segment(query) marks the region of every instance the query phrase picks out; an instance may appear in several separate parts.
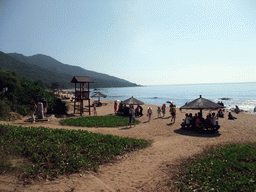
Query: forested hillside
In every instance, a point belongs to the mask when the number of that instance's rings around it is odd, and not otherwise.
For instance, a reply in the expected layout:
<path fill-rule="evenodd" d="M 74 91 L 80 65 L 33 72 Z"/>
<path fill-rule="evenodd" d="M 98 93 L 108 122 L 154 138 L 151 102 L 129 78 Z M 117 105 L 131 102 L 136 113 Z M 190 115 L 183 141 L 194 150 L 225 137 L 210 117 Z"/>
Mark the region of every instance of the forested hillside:
<path fill-rule="evenodd" d="M 0 51 L 0 68 L 15 71 L 19 75 L 27 78 L 33 80 L 40 81 L 49 88 L 53 83 L 59 84 L 63 88 L 72 88 L 75 86 L 70 82 L 74 76 L 88 76 L 95 82 L 90 84 L 90 88 L 111 87 L 126 87 L 139 86 L 135 84 L 119 78 L 114 77 L 109 75 L 87 70 L 80 67 L 68 65 L 69 64 L 64 64 L 48 56 L 40 54 L 32 56 L 25 56 L 21 54 L 13 53 L 6 54 Z"/>

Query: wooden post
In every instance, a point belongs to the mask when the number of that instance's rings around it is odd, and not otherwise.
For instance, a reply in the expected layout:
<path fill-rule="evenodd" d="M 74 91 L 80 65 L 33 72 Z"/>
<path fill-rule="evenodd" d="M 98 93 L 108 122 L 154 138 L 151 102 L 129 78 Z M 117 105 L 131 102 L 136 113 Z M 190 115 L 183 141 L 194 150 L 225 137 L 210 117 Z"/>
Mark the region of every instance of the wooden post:
<path fill-rule="evenodd" d="M 76 100 L 77 99 L 76 96 L 77 98 L 76 91 L 76 82 L 75 85 L 75 94 L 74 107 L 74 115 L 75 113 Z"/>
<path fill-rule="evenodd" d="M 80 116 L 82 116 L 83 109 L 82 100 L 82 95 L 81 86 L 81 82 L 80 84 Z"/>
<path fill-rule="evenodd" d="M 90 96 L 89 85 L 89 81 L 88 84 L 88 94 L 89 108 L 89 117 L 91 115 L 90 104 Z"/>

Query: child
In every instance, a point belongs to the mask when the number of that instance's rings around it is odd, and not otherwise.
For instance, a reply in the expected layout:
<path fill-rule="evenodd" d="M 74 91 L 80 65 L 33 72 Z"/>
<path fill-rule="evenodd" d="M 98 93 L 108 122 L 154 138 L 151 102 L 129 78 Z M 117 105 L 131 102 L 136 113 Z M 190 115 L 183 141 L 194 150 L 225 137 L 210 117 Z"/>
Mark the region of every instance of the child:
<path fill-rule="evenodd" d="M 151 119 L 152 114 L 153 112 L 152 113 L 152 108 L 150 107 L 148 107 L 147 116 L 149 117 L 148 121 L 152 120 Z"/>
<path fill-rule="evenodd" d="M 164 103 L 162 106 L 162 111 L 163 117 L 165 117 L 166 105 Z"/>
<path fill-rule="evenodd" d="M 157 108 L 158 118 L 161 117 L 161 107 L 159 105 Z"/>
<path fill-rule="evenodd" d="M 95 106 L 93 108 L 94 113 L 94 117 L 96 115 L 97 117 L 97 110 Z"/>
<path fill-rule="evenodd" d="M 31 100 L 30 109 L 31 113 L 31 117 L 32 123 L 35 123 L 35 112 L 37 108 L 37 105 L 36 105 L 34 100 L 32 98 Z"/>

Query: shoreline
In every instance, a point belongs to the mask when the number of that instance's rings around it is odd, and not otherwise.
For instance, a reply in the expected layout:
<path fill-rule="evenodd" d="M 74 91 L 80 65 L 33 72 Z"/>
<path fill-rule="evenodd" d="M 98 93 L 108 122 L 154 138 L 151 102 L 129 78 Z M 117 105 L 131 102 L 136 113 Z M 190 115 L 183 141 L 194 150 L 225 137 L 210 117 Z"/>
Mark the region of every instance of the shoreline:
<path fill-rule="evenodd" d="M 256 94 L 255 85 L 256 87 L 256 82 L 251 82 L 249 83 L 236 83 L 206 84 L 193 84 L 171 85 L 165 85 L 163 86 L 159 85 L 155 86 L 137 87 L 132 87 L 104 88 L 100 88 L 96 90 L 91 89 L 91 94 L 98 91 L 108 96 L 105 98 L 100 98 L 103 100 L 126 100 L 132 96 L 137 99 L 145 103 L 155 105 L 161 105 L 167 101 L 172 100 L 177 107 L 181 107 L 187 102 L 189 102 L 199 97 L 199 95 L 216 103 L 221 102 L 226 106 L 226 110 L 231 110 L 238 104 L 239 108 L 245 112 L 255 114 L 254 109 L 256 106 L 256 102 L 255 97 L 252 96 Z"/>
<path fill-rule="evenodd" d="M 60 94 L 64 96 L 67 95 L 71 98 L 75 96 L 74 95 L 72 91 L 69 90 L 71 89 L 66 89 L 62 91 L 60 91 Z M 251 107 L 250 110 L 246 109 L 246 110 L 241 107 L 240 106 L 241 112 L 256 115 L 256 112 L 254 112 L 254 107 Z M 225 111 L 230 112 L 234 112 L 235 106 L 232 107 L 228 105 L 229 106 L 225 106 Z M 120 99 L 116 99 L 119 97 L 115 97 L 115 99 L 109 100 L 109 98 L 101 98 L 99 99 L 105 101 L 103 102 L 114 101 L 118 100 Z M 147 103 L 148 105 L 152 105 L 159 106 L 159 105 L 152 103 Z M 166 106 L 169 107 L 169 104 L 165 102 Z M 92 101 L 96 100 L 98 99 L 91 98 Z M 178 110 L 181 106 L 176 106 Z M 232 100 L 232 98 L 228 98 L 228 100 Z M 157 96 L 155 99 L 157 100 Z M 175 101 L 174 99 L 174 103 L 175 105 Z M 98 89 L 96 92 L 99 91 Z M 92 90 L 91 94 L 93 92 Z M 255 107 L 256 109 L 256 104 Z"/>

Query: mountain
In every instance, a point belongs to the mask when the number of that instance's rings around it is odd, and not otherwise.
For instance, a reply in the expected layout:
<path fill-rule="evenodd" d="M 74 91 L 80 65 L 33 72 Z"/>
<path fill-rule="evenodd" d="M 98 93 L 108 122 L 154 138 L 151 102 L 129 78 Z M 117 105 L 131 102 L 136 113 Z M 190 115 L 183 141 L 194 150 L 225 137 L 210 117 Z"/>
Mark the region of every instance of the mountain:
<path fill-rule="evenodd" d="M 127 87 L 138 86 L 137 84 L 115 77 L 105 74 L 87 70 L 77 66 L 67 65 L 69 64 L 64 64 L 48 56 L 40 54 L 35 55 L 31 56 L 25 56 L 21 54 L 16 53 L 12 53 L 6 54 L 0 51 L 0 67 L 4 69 L 15 71 L 18 75 L 26 77 L 33 80 L 40 80 L 48 86 L 50 86 L 53 82 L 57 82 L 59 84 L 64 88 L 74 88 L 74 84 L 70 83 L 74 75 L 75 76 L 88 76 L 95 82 L 90 84 L 90 88 L 115 87 Z"/>
<path fill-rule="evenodd" d="M 53 81 L 54 82 L 58 82 L 60 86 L 65 87 L 66 87 L 66 85 L 70 84 L 70 80 L 66 79 L 65 75 L 55 73 L 54 71 L 48 70 L 35 65 L 22 62 L 2 52 L 0 52 L 0 68 L 8 70 L 15 71 L 17 75 L 28 78 L 28 79 L 43 82 L 46 86 L 50 87 Z"/>

